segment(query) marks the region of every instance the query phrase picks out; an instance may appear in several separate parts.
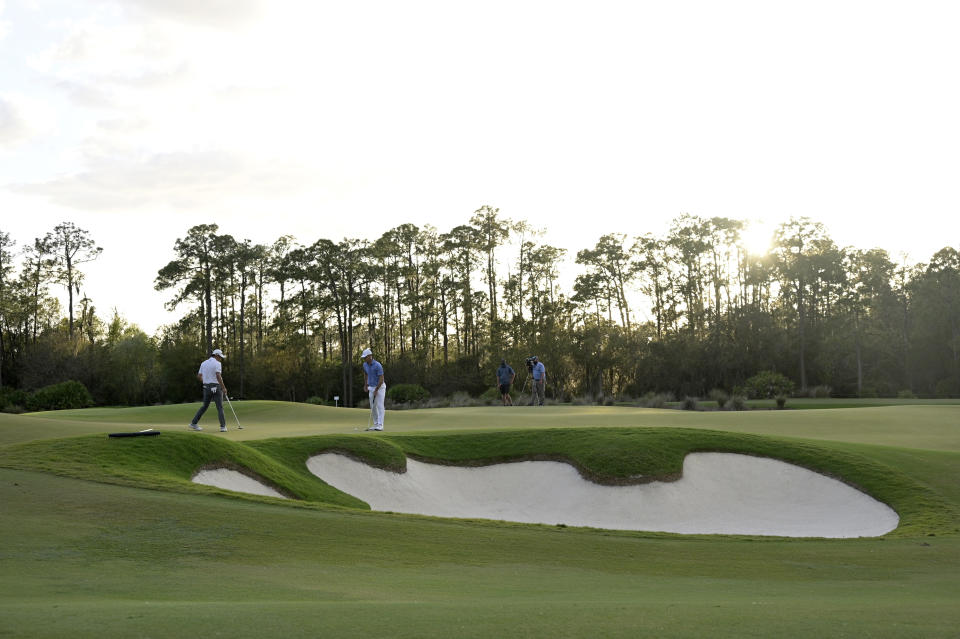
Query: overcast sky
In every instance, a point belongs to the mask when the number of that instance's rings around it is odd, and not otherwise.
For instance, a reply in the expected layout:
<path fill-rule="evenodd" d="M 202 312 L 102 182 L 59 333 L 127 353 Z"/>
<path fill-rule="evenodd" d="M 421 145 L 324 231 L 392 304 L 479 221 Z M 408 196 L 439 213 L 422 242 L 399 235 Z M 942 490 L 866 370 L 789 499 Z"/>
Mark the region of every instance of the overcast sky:
<path fill-rule="evenodd" d="M 96 264 L 86 265 L 86 291 L 105 318 L 113 307 L 149 332 L 175 318 L 162 310 L 168 294 L 153 291 L 155 273 L 173 257 L 173 243 L 195 224 L 216 222 L 224 233 L 266 244 L 287 233 L 308 245 L 319 238 L 375 238 L 400 223 L 431 224 L 445 232 L 488 203 L 506 216 L 548 229 L 544 240 L 574 254 L 608 232 L 663 234 L 680 213 L 776 223 L 801 214 L 822 222 L 839 245 L 884 249 L 920 263 L 944 246 L 960 247 L 960 37 L 960 4 L 953 2 L 736 2 L 417 2 L 343 2 L 264 0 L 138 0 L 108 1 L 0 0 L 0 227 L 22 247 L 66 220 L 84 228 L 105 251 Z"/>

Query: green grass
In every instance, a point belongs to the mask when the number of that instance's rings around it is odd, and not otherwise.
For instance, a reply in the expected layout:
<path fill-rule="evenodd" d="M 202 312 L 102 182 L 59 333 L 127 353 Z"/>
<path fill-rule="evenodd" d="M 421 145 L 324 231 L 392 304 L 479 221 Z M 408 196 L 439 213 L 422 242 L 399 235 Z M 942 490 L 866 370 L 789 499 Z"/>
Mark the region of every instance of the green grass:
<path fill-rule="evenodd" d="M 0 418 L 0 637 L 226 636 L 539 637 L 771 637 L 952 637 L 960 625 L 960 471 L 960 406 L 927 404 L 818 410 L 693 413 L 612 407 L 482 408 L 387 412 L 387 433 L 375 436 L 353 432 L 365 425 L 367 412 L 271 402 L 236 402 L 244 431 L 189 433 L 184 428 L 197 405 L 67 411 Z M 838 540 L 676 535 L 444 519 L 373 512 L 310 475 L 302 465 L 307 456 L 326 449 L 341 450 L 388 468 L 401 467 L 406 455 L 458 464 L 525 458 L 565 459 L 596 480 L 675 475 L 684 454 L 693 450 L 723 450 L 773 456 L 841 477 L 892 505 L 901 514 L 901 527 L 883 538 Z M 300 501 L 289 503 L 192 484 L 189 479 L 198 468 L 217 465 L 243 468 Z M 150 427 L 163 431 L 158 438 L 109 439 L 104 433 Z"/>
<path fill-rule="evenodd" d="M 960 405 L 960 399 L 874 398 L 788 398 L 784 407 L 788 410 L 831 409 L 848 408 L 865 408 L 895 406 L 952 406 Z M 747 405 L 752 409 L 762 409 L 769 410 L 776 409 L 776 400 L 772 399 L 747 400 Z M 708 400 L 700 400 L 701 407 L 711 407 L 717 404 Z"/>
<path fill-rule="evenodd" d="M 564 427 L 682 427 L 767 435 L 781 435 L 811 439 L 960 452 L 960 404 L 931 403 L 838 409 L 729 411 L 694 412 L 678 410 L 594 406 L 500 407 L 454 408 L 386 412 L 387 432 L 417 432 L 485 428 L 534 429 Z M 11 415 L 0 413 L 0 444 L 118 430 L 138 430 L 149 426 L 162 430 L 185 430 L 199 403 L 140 408 L 90 409 Z M 241 440 L 353 432 L 366 427 L 370 411 L 278 402 L 233 402 L 245 430 L 234 430 L 233 415 L 227 412 L 230 439 Z M 201 423 L 208 429 L 216 429 L 216 416 L 208 411 Z M 810 400 L 843 402 L 847 400 Z"/>

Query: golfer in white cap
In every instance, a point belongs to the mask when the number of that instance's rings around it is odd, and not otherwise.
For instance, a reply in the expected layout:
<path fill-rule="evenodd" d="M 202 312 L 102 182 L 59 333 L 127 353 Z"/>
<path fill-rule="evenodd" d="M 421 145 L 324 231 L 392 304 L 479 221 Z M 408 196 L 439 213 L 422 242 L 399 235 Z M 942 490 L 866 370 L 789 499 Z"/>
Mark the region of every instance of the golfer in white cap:
<path fill-rule="evenodd" d="M 366 430 L 382 431 L 384 418 L 384 404 L 386 388 L 384 380 L 384 371 L 382 365 L 374 359 L 371 349 L 367 348 L 362 353 L 365 381 L 364 390 L 368 392 L 371 409 L 372 425 Z"/>
<path fill-rule="evenodd" d="M 209 406 L 212 399 L 217 407 L 221 433 L 227 431 L 223 407 L 223 399 L 227 391 L 222 376 L 222 362 L 225 356 L 221 349 L 214 349 L 209 359 L 202 362 L 196 378 L 203 384 L 203 404 L 190 423 L 189 428 L 196 431 L 203 430 L 197 423 Z"/>

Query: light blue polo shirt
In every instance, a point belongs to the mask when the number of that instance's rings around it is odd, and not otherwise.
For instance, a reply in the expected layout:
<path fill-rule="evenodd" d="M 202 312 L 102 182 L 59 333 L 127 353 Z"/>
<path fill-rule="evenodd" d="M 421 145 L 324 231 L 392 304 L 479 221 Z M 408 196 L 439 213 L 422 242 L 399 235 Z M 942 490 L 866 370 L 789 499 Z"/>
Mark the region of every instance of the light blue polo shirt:
<path fill-rule="evenodd" d="M 538 361 L 533 367 L 532 371 L 532 375 L 534 380 L 538 381 L 544 378 L 545 374 L 545 367 L 542 362 Z"/>
<path fill-rule="evenodd" d="M 382 366 L 375 358 L 371 363 L 363 362 L 363 366 L 366 376 L 367 382 L 367 386 L 376 387 L 379 382 L 379 378 L 385 374 Z"/>

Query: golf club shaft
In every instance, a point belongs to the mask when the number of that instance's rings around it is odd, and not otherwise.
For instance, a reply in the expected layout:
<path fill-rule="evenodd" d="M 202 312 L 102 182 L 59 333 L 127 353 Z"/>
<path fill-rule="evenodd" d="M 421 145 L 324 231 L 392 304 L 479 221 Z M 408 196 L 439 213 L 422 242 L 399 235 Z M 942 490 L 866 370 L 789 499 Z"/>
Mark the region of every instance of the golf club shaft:
<path fill-rule="evenodd" d="M 238 429 L 243 429 L 242 425 L 241 425 L 234 409 L 232 405 L 232 403 L 229 397 L 229 396 L 224 395 L 227 399 L 228 404 L 236 420 Z"/>

